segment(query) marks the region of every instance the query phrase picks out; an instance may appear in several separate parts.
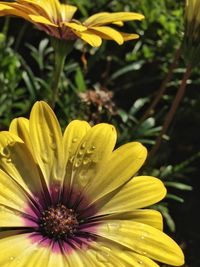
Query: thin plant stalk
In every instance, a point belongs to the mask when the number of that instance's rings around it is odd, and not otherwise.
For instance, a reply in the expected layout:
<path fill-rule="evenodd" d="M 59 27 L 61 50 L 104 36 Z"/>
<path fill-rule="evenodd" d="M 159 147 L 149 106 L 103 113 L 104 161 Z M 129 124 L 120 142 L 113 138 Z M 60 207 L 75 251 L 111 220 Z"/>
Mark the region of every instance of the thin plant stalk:
<path fill-rule="evenodd" d="M 51 85 L 51 89 L 52 93 L 50 103 L 51 107 L 54 108 L 56 103 L 58 99 L 59 93 L 59 87 L 61 75 L 64 67 L 66 57 L 67 56 L 62 53 L 61 53 L 57 50 L 55 50 L 55 62 L 53 74 Z"/>
<path fill-rule="evenodd" d="M 191 65 L 188 65 L 182 79 L 182 81 L 176 95 L 169 111 L 167 114 L 166 118 L 162 127 L 162 130 L 156 140 L 156 142 L 150 153 L 149 157 L 152 158 L 157 150 L 158 150 L 162 141 L 162 138 L 163 136 L 167 131 L 170 125 L 182 99 L 185 93 L 186 89 L 187 81 L 189 78 L 191 74 L 192 69 Z"/>
<path fill-rule="evenodd" d="M 23 26 L 22 26 L 20 31 L 19 32 L 18 36 L 17 36 L 14 49 L 16 50 L 14 51 L 18 51 L 19 48 L 23 37 L 27 29 L 29 24 L 28 23 L 24 23 Z"/>
<path fill-rule="evenodd" d="M 181 48 L 177 49 L 172 62 L 170 65 L 167 75 L 163 81 L 159 89 L 157 94 L 153 101 L 147 109 L 140 121 L 141 122 L 143 121 L 151 115 L 151 113 L 155 108 L 161 99 L 166 90 L 167 86 L 167 84 L 171 81 L 173 74 L 173 72 L 177 65 L 177 61 L 179 60 L 181 53 Z"/>
<path fill-rule="evenodd" d="M 2 32 L 7 38 L 10 23 L 10 18 L 8 17 L 6 17 L 5 20 L 2 31 Z"/>

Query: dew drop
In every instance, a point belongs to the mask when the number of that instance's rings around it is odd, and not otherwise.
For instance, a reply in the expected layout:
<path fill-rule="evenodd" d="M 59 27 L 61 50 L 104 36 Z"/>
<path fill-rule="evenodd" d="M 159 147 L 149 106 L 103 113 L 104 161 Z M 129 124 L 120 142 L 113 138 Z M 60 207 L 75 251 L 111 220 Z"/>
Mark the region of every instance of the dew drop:
<path fill-rule="evenodd" d="M 143 263 L 143 262 L 139 260 L 138 263 L 138 264 L 142 265 Z"/>
<path fill-rule="evenodd" d="M 1 150 L 0 154 L 2 154 L 0 155 L 6 158 L 9 158 L 10 156 L 10 152 L 8 148 L 9 147 L 5 147 Z"/>
<path fill-rule="evenodd" d="M 108 262 L 108 260 L 107 258 L 104 254 L 104 252 L 98 252 L 100 253 L 96 253 L 96 257 L 98 261 L 102 262 L 106 263 L 104 262 Z"/>
<path fill-rule="evenodd" d="M 7 158 L 6 161 L 7 163 L 11 163 L 12 161 L 12 159 L 11 158 Z"/>
<path fill-rule="evenodd" d="M 69 159 L 70 163 L 73 163 L 75 158 L 74 155 Z"/>
<path fill-rule="evenodd" d="M 11 261 L 12 261 L 16 258 L 12 256 L 8 259 Z"/>
<path fill-rule="evenodd" d="M 108 231 L 111 232 L 118 232 L 121 226 L 121 224 L 119 223 L 111 223 L 107 224 Z"/>
<path fill-rule="evenodd" d="M 73 138 L 72 141 L 72 143 L 75 143 L 79 140 L 77 138 Z"/>
<path fill-rule="evenodd" d="M 74 164 L 75 168 L 77 168 L 82 164 L 80 163 L 82 162 L 79 161 L 75 162 L 75 166 Z"/>
<path fill-rule="evenodd" d="M 11 143 L 10 141 L 8 145 L 11 147 L 12 147 L 17 143 L 15 141 L 11 141 Z"/>
<path fill-rule="evenodd" d="M 111 250 L 110 248 L 103 246 L 100 247 L 101 251 L 96 254 L 96 257 L 98 261 L 103 262 L 108 262 L 109 260 L 109 258 Z"/>
<path fill-rule="evenodd" d="M 86 152 L 86 154 L 90 155 L 94 152 L 92 150 L 88 149 Z"/>
<path fill-rule="evenodd" d="M 83 151 L 79 151 L 78 153 L 78 157 L 82 156 L 83 155 Z"/>
<path fill-rule="evenodd" d="M 86 143 L 84 143 L 81 145 L 81 149 L 84 149 L 86 147 Z"/>
<path fill-rule="evenodd" d="M 52 142 L 50 146 L 53 151 L 56 150 L 57 147 L 55 142 Z"/>
<path fill-rule="evenodd" d="M 89 176 L 85 175 L 79 175 L 79 179 L 80 183 L 82 186 L 86 186 L 89 182 L 90 179 Z"/>
<path fill-rule="evenodd" d="M 47 155 L 42 155 L 42 158 L 41 158 L 44 164 L 48 164 L 49 161 Z"/>
<path fill-rule="evenodd" d="M 87 158 L 83 160 L 83 165 L 87 165 L 91 160 L 88 158 Z"/>

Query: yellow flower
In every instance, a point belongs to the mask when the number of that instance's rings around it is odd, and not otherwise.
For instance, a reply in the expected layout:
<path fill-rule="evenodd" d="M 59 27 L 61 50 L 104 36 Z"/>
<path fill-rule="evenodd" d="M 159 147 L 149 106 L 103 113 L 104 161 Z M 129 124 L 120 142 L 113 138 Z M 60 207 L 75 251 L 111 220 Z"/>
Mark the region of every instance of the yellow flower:
<path fill-rule="evenodd" d="M 120 32 L 112 27 L 114 25 L 123 25 L 123 21 L 141 20 L 145 17 L 141 14 L 130 12 L 122 12 L 110 13 L 106 12 L 98 13 L 88 18 L 82 23 L 72 18 L 78 8 L 74 6 L 62 4 L 57 0 L 19 0 L 13 3 L 7 2 L 0 2 L 0 16 L 11 15 L 22 17 L 34 24 L 40 29 L 45 31 L 50 35 L 60 39 L 75 40 L 79 38 L 90 44 L 91 46 L 98 47 L 101 45 L 103 39 L 116 41 L 120 46 L 125 41 L 139 38 L 137 34 L 132 34 Z"/>
<path fill-rule="evenodd" d="M 144 146 L 137 142 L 131 142 L 113 150 L 116 142 L 116 129 L 111 125 L 103 123 L 92 127 L 85 121 L 74 120 L 68 125 L 63 134 L 55 115 L 49 106 L 44 102 L 37 102 L 32 109 L 29 120 L 25 118 L 14 119 L 11 123 L 9 131 L 0 132 L 0 252 L 0 266 L 53 267 L 91 267 L 117 266 L 124 267 L 133 266 L 158 267 L 154 260 L 172 265 L 179 266 L 183 264 L 184 257 L 180 248 L 174 241 L 162 232 L 163 225 L 161 214 L 157 211 L 149 209 L 141 209 L 159 201 L 165 196 L 166 190 L 163 184 L 159 179 L 148 176 L 137 176 L 132 178 L 145 161 L 147 152 Z"/>
<path fill-rule="evenodd" d="M 199 46 L 200 40 L 200 1 L 198 0 L 186 0 L 185 13 L 185 28 L 183 46 L 184 56 L 185 58 L 187 63 L 191 65 L 195 65 L 199 64 L 200 56 L 200 44 Z"/>

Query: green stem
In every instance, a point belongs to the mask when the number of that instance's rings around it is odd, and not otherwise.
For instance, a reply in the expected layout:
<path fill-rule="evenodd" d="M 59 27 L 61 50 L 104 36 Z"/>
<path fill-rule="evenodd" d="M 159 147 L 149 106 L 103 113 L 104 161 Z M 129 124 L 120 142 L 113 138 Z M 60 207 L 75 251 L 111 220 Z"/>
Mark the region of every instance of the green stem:
<path fill-rule="evenodd" d="M 57 101 L 58 101 L 59 91 L 59 85 L 62 72 L 63 71 L 66 57 L 70 54 L 73 48 L 74 43 L 71 41 L 67 41 L 55 38 L 51 38 L 51 42 L 53 49 L 54 47 L 55 55 L 55 59 L 54 68 L 51 85 L 51 90 L 52 92 L 50 101 L 49 101 L 52 108 L 54 108 Z"/>
<path fill-rule="evenodd" d="M 2 32 L 7 38 L 10 23 L 10 17 L 6 17 L 5 20 L 4 25 L 2 31 Z"/>
<path fill-rule="evenodd" d="M 187 82 L 187 81 L 191 74 L 192 69 L 192 65 L 188 65 L 182 79 L 181 85 L 180 86 L 175 97 L 171 107 L 167 115 L 163 125 L 162 130 L 159 135 L 156 141 L 156 143 L 155 145 L 150 152 L 150 158 L 152 158 L 157 150 L 158 150 L 162 141 L 163 136 L 167 131 L 174 116 L 184 95 L 185 93 Z"/>
<path fill-rule="evenodd" d="M 58 99 L 59 93 L 59 86 L 61 75 L 63 70 L 66 57 L 66 55 L 64 55 L 57 50 L 56 52 L 55 50 L 55 62 L 53 74 L 51 86 L 52 93 L 50 103 L 51 107 L 54 108 L 56 103 Z"/>
<path fill-rule="evenodd" d="M 26 31 L 28 26 L 28 23 L 24 23 L 20 31 L 19 32 L 18 36 L 17 36 L 14 49 L 16 50 L 14 51 L 18 51 L 20 44 L 24 34 L 25 34 Z"/>

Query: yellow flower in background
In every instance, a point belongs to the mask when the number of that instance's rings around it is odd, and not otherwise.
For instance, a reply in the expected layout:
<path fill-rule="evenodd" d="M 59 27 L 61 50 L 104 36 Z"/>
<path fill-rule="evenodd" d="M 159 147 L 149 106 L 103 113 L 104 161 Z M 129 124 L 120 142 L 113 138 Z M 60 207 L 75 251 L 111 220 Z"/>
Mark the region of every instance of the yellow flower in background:
<path fill-rule="evenodd" d="M 48 267 L 94 267 L 115 266 L 126 267 L 131 266 L 158 267 L 157 261 L 176 266 L 184 264 L 184 256 L 178 245 L 170 238 L 162 232 L 163 227 L 162 216 L 158 211 L 144 208 L 161 200 L 166 195 L 166 190 L 163 184 L 159 179 L 148 176 L 137 176 L 133 178 L 145 161 L 147 154 L 145 147 L 137 142 L 128 143 L 114 150 L 116 139 L 116 131 L 112 125 L 102 123 L 92 127 L 85 121 L 74 120 L 66 128 L 63 134 L 55 115 L 49 106 L 44 102 L 37 102 L 32 109 L 29 120 L 25 118 L 14 119 L 11 123 L 9 131 L 0 132 L 0 267 L 13 267 L 20 266 L 33 267 L 37 266 Z"/>
<path fill-rule="evenodd" d="M 88 18 L 82 23 L 72 18 L 78 8 L 74 6 L 62 4 L 57 0 L 19 0 L 13 3 L 7 2 L 0 2 L 0 16 L 12 15 L 24 18 L 34 24 L 40 29 L 50 35 L 60 39 L 75 40 L 79 38 L 90 44 L 91 46 L 98 47 L 101 45 L 103 39 L 116 41 L 120 46 L 125 41 L 139 38 L 138 34 L 123 33 L 113 28 L 114 25 L 122 26 L 124 21 L 141 20 L 145 17 L 141 14 L 130 12 L 125 12 L 107 13 L 109 12 L 98 13 Z"/>

